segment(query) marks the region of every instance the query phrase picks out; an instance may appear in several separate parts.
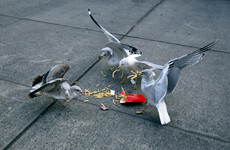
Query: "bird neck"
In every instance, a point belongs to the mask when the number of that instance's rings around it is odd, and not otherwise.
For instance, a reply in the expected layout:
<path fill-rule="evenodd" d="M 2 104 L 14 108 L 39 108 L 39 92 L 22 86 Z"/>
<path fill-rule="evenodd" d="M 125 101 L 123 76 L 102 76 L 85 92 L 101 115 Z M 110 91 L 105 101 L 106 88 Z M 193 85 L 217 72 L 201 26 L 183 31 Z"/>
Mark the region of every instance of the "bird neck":
<path fill-rule="evenodd" d="M 146 76 L 142 77 L 142 81 L 140 82 L 144 85 L 148 85 L 146 84 L 150 83 L 151 80 L 151 83 L 155 81 L 152 75 L 148 76 Z"/>

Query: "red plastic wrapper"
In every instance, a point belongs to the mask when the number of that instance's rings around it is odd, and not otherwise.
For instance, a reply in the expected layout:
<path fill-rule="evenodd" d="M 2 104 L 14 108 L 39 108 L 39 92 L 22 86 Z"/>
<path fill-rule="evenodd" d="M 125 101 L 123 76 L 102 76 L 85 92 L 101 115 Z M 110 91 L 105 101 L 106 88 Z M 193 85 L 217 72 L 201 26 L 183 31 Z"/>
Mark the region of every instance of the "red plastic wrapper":
<path fill-rule="evenodd" d="M 140 94 L 126 94 L 127 95 L 119 101 L 121 102 L 119 103 L 141 103 L 146 102 L 146 100 L 144 96 Z M 123 91 L 119 94 L 124 95 L 124 93 Z M 126 93 L 126 90 L 125 92 Z"/>

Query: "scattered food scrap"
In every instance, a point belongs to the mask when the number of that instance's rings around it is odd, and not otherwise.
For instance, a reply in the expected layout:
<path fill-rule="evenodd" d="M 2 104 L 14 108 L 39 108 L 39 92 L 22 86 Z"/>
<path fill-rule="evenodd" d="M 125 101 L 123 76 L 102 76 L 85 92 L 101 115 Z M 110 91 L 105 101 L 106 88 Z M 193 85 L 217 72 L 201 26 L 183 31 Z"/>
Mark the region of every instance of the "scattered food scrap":
<path fill-rule="evenodd" d="M 90 101 L 88 100 L 84 100 L 85 103 Z"/>
<path fill-rule="evenodd" d="M 119 100 L 113 100 L 113 104 L 116 105 L 116 102 L 119 102 Z"/>
<path fill-rule="evenodd" d="M 141 103 L 146 102 L 146 100 L 144 96 L 139 94 L 124 94 L 127 92 L 123 90 L 125 89 L 122 88 L 122 92 L 119 94 L 123 96 L 123 97 L 120 101 L 120 103 Z"/>
<path fill-rule="evenodd" d="M 118 66 L 116 69 L 112 74 L 112 78 L 114 78 L 116 72 L 121 70 L 120 69 Z"/>
<path fill-rule="evenodd" d="M 139 71 L 135 72 L 131 70 L 131 72 L 135 75 L 131 75 L 126 78 L 131 78 L 132 80 L 138 77 L 139 76 L 141 76 L 141 73 Z"/>
<path fill-rule="evenodd" d="M 115 95 L 115 90 L 110 90 L 110 94 L 113 95 Z"/>
<path fill-rule="evenodd" d="M 108 110 L 108 106 L 107 108 L 104 104 L 101 103 L 101 107 L 100 108 L 105 111 Z"/>
<path fill-rule="evenodd" d="M 102 72 L 101 70 L 101 74 L 105 77 L 108 77 Z"/>

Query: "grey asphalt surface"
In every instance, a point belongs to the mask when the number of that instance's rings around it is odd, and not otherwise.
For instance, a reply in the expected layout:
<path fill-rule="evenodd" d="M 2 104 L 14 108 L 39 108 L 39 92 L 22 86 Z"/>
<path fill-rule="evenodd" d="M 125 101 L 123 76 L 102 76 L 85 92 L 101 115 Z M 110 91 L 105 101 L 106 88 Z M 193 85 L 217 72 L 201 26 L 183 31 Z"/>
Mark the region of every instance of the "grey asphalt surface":
<path fill-rule="evenodd" d="M 206 0 L 202 1 L 196 0 L 191 1 L 187 0 L 155 0 L 151 1 L 127 0 L 109 1 L 103 0 L 65 0 L 32 1 L 28 0 L 12 0 L 8 1 L 0 1 L 0 112 L 0 149 L 117 149 L 196 149 L 230 149 L 230 71 L 230 28 L 230 1 L 222 0 Z M 135 114 L 135 111 L 143 108 L 145 104 L 122 105 L 118 103 L 114 105 L 111 98 L 96 99 L 92 97 L 80 95 L 64 107 L 48 98 L 44 97 L 38 97 L 32 100 L 26 97 L 30 89 L 31 83 L 35 76 L 44 73 L 54 65 L 64 63 L 69 64 L 71 67 L 66 76 L 72 84 L 76 79 L 80 87 L 91 91 L 101 89 L 108 85 L 119 94 L 123 86 L 130 93 L 141 94 L 140 83 L 137 90 L 132 90 L 132 84 L 128 81 L 121 86 L 119 77 L 111 78 L 112 72 L 105 66 L 103 59 L 99 61 L 100 50 L 108 40 L 88 16 L 87 8 L 90 8 L 94 16 L 106 29 L 112 33 L 124 43 L 132 45 L 143 51 L 143 55 L 140 59 L 163 65 L 168 60 L 189 53 L 218 39 L 218 43 L 209 51 L 199 63 L 182 71 L 179 83 L 174 93 L 165 98 L 171 121 L 168 125 L 161 126 L 156 108 L 150 108 L 140 115 Z M 101 102 L 110 109 L 106 111 L 100 110 Z M 102 70 L 107 77 L 101 75 Z M 84 100 L 90 101 L 84 104 Z"/>

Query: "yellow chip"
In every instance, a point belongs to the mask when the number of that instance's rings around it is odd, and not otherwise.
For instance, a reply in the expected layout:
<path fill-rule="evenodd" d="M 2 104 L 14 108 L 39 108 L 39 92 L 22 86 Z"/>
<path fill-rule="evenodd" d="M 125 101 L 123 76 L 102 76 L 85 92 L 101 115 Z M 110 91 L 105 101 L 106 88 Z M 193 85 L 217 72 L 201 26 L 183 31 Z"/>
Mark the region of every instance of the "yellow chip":
<path fill-rule="evenodd" d="M 108 77 L 102 72 L 101 70 L 101 74 L 105 77 Z"/>

